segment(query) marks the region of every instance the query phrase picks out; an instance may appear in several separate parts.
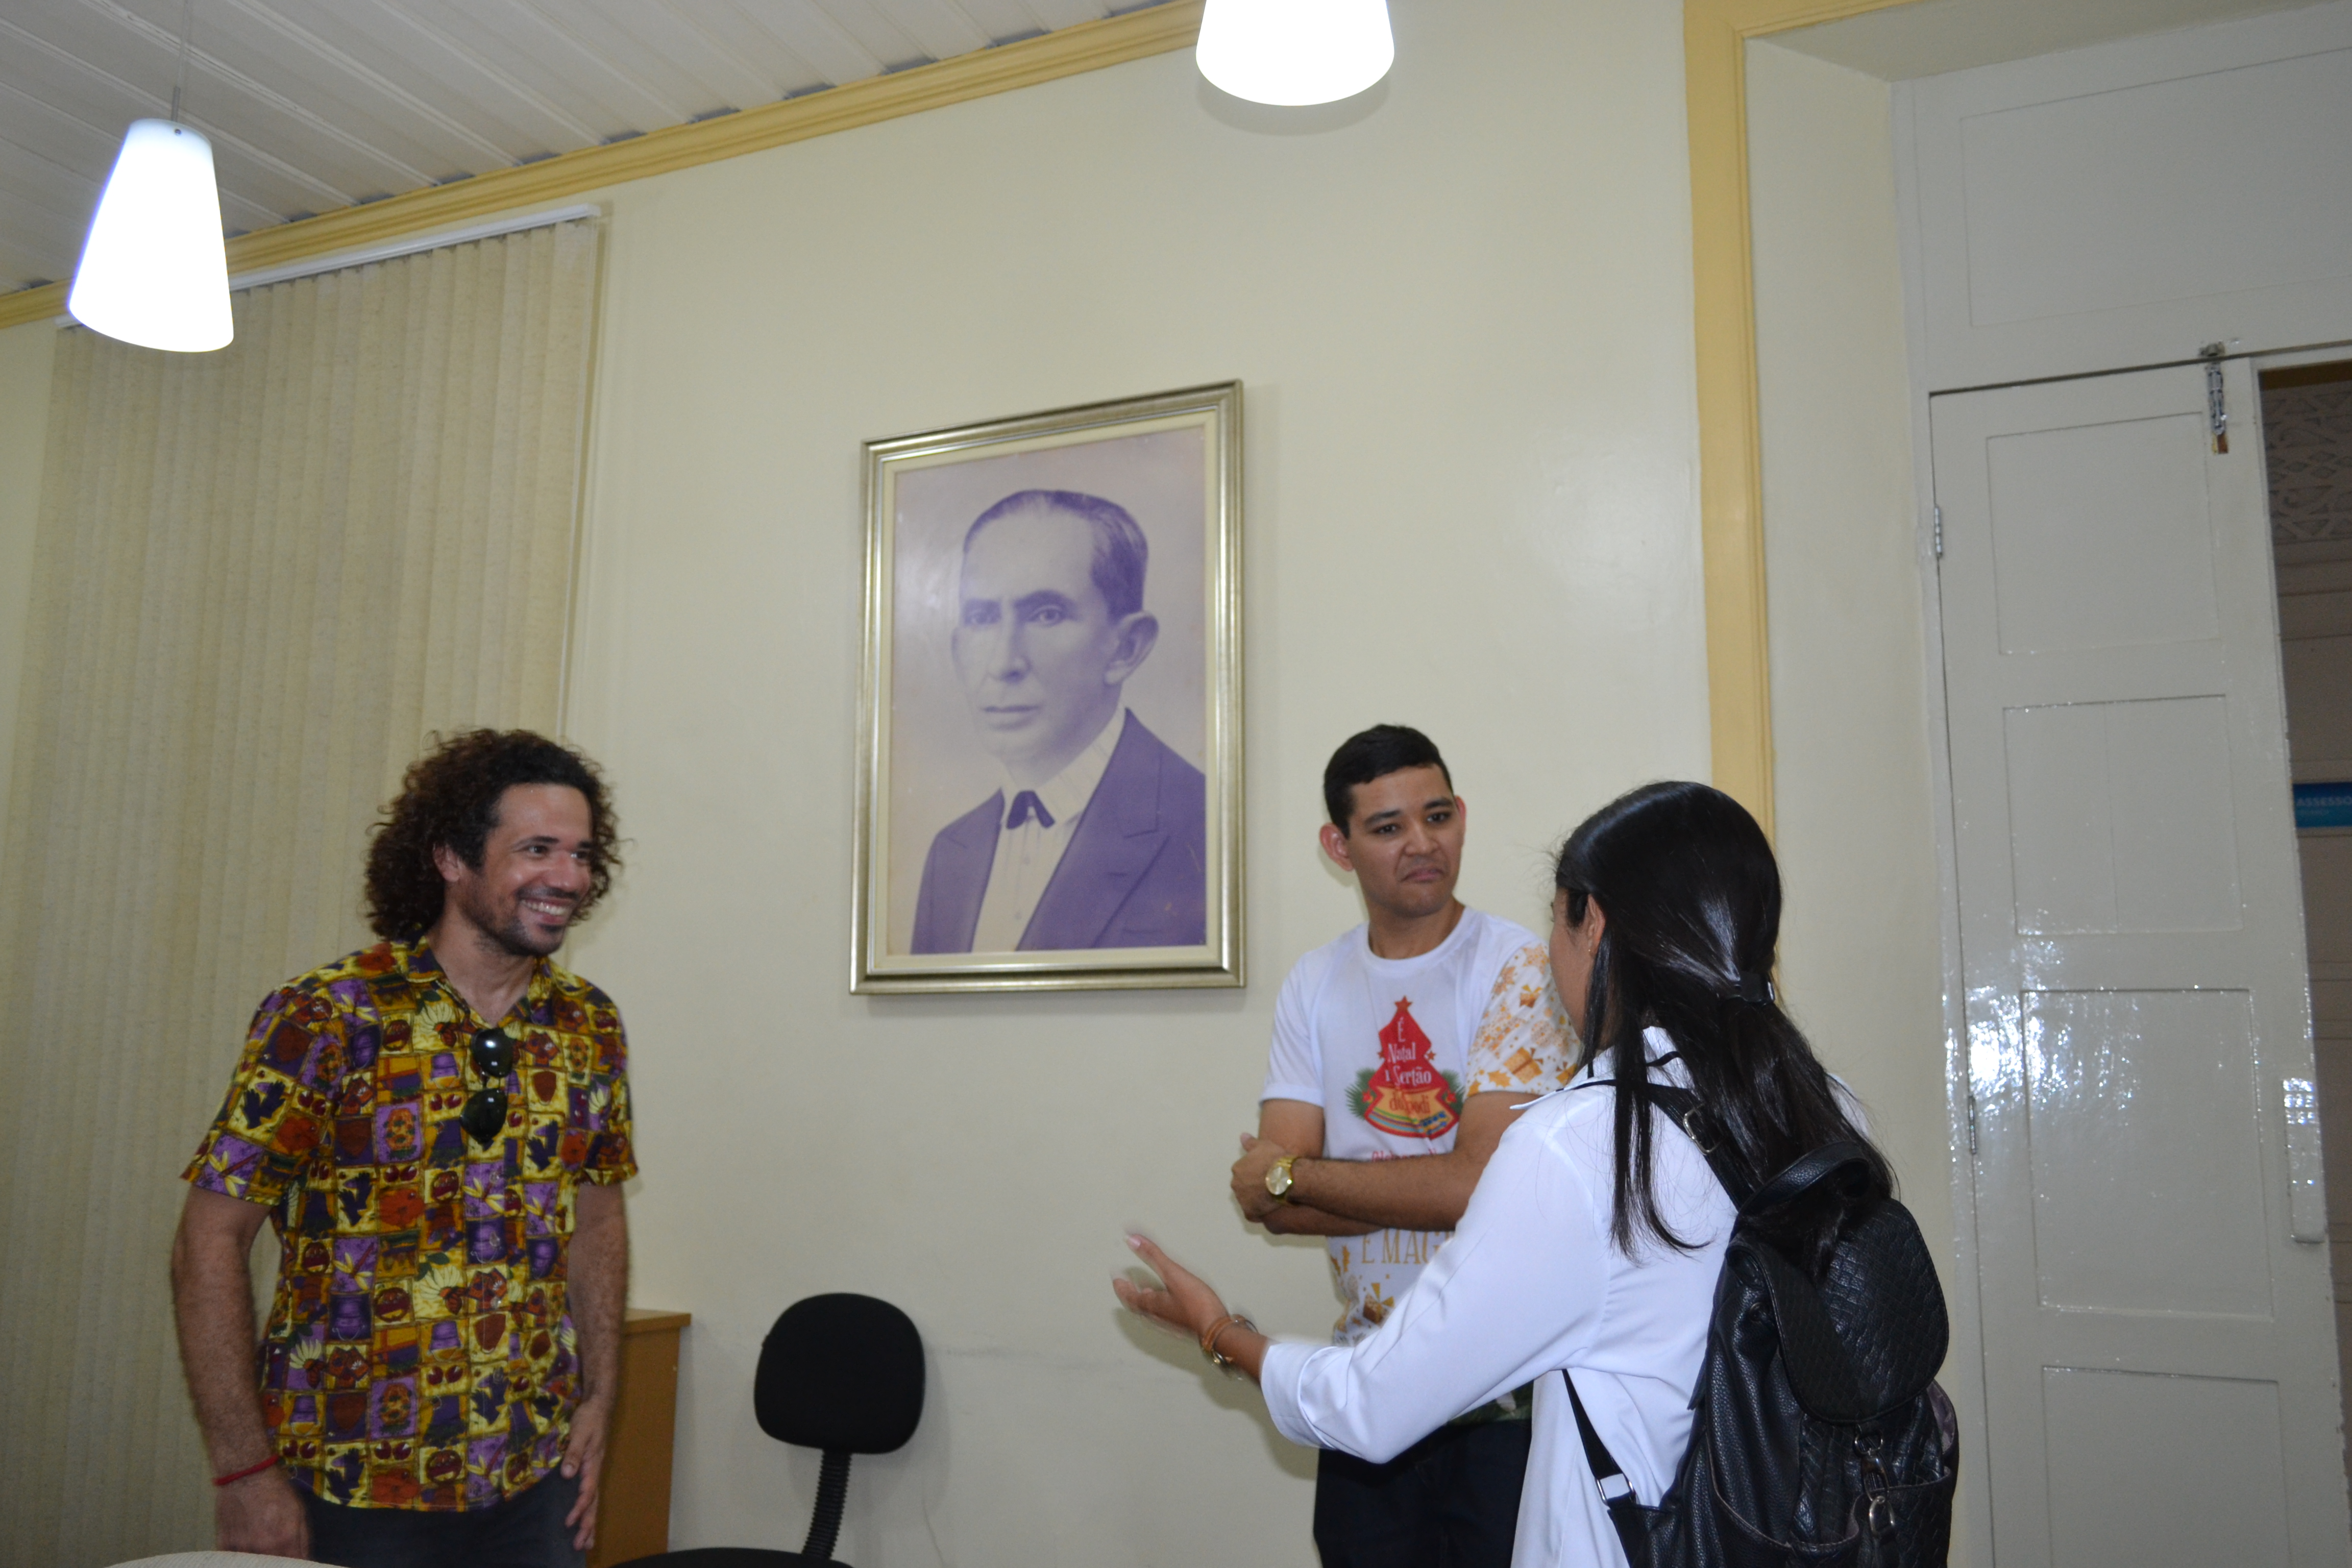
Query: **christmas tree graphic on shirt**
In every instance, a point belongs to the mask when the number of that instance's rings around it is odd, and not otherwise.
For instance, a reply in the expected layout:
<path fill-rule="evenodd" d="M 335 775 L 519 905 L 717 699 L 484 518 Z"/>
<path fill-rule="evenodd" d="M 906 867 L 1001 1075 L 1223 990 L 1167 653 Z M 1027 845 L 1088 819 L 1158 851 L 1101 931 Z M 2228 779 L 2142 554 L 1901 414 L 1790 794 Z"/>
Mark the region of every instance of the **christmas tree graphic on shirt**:
<path fill-rule="evenodd" d="M 1451 1131 L 1458 1121 L 1462 1097 L 1458 1078 L 1435 1067 L 1431 1041 L 1411 1014 L 1411 998 L 1399 998 L 1391 1020 L 1378 1032 L 1382 1055 L 1379 1067 L 1360 1072 L 1349 1096 L 1349 1110 L 1379 1130 L 1396 1135 L 1431 1140 Z"/>

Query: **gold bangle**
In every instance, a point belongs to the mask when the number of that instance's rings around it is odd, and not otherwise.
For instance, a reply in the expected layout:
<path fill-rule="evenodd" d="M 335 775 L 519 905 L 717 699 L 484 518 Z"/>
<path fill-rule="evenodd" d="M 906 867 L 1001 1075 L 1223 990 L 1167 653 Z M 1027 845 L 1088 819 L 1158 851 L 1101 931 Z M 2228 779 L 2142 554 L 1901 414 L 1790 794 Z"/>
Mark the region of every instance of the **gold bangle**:
<path fill-rule="evenodd" d="M 1223 1332 L 1237 1324 L 1255 1332 L 1255 1325 L 1244 1314 L 1229 1313 L 1204 1331 L 1201 1336 L 1201 1343 L 1203 1353 L 1212 1364 L 1222 1370 L 1230 1370 L 1234 1364 L 1234 1358 L 1216 1350 L 1216 1342 Z"/>

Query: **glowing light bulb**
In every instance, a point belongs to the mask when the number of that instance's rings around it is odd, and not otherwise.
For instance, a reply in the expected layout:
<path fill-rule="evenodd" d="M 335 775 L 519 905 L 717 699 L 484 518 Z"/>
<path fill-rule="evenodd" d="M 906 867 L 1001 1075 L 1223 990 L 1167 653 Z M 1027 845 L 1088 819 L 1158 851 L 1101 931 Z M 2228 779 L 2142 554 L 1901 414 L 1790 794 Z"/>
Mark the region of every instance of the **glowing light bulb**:
<path fill-rule="evenodd" d="M 1297 106 L 1334 101 L 1361 92 L 1381 79 L 1393 61 L 1394 47 L 1385 0 L 1208 0 L 1196 47 L 1196 64 L 1208 81 L 1235 97 L 1273 105 Z"/>
<path fill-rule="evenodd" d="M 68 310 L 78 321 L 109 336 L 141 346 L 177 352 L 202 352 L 221 348 L 234 338 L 223 235 L 211 148 L 205 137 L 184 125 L 151 118 L 131 122 L 100 198 L 68 299 Z"/>

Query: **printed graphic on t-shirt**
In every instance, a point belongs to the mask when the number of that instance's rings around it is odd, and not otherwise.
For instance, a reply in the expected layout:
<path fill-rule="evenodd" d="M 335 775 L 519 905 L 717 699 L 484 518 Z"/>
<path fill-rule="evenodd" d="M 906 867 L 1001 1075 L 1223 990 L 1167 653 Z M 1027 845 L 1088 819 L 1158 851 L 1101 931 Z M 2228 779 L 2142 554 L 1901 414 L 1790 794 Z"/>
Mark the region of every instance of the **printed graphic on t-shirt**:
<path fill-rule="evenodd" d="M 1460 1078 L 1435 1066 L 1431 1040 L 1411 1014 L 1412 1003 L 1408 997 L 1398 999 L 1392 1017 L 1378 1033 L 1381 1050 L 1380 1065 L 1360 1072 L 1349 1095 L 1349 1110 L 1379 1130 L 1396 1135 L 1431 1140 L 1450 1132 L 1458 1121 L 1463 1098 Z"/>
<path fill-rule="evenodd" d="M 1262 1100 L 1297 1100 L 1325 1112 L 1324 1157 L 1357 1163 L 1445 1154 L 1453 1148 L 1473 1096 L 1499 1090 L 1515 1098 L 1543 1094 L 1568 1083 L 1578 1051 L 1552 984 L 1546 950 L 1535 934 L 1512 922 L 1470 909 L 1436 950 L 1407 959 L 1385 960 L 1370 950 L 1368 926 L 1359 926 L 1299 961 L 1277 997 L 1274 1038 Z M 1347 1311 L 1335 1331 L 1339 1342 L 1357 1342 L 1375 1331 L 1447 1240 L 1449 1231 L 1386 1228 L 1356 1237 L 1329 1237 L 1328 1252 Z"/>
<path fill-rule="evenodd" d="M 1348 1241 L 1334 1238 L 1329 1260 L 1337 1287 L 1349 1308 L 1333 1325 L 1336 1341 L 1349 1343 L 1378 1329 L 1395 1307 L 1398 1296 L 1453 1234 L 1449 1231 L 1415 1231 L 1390 1228 Z"/>

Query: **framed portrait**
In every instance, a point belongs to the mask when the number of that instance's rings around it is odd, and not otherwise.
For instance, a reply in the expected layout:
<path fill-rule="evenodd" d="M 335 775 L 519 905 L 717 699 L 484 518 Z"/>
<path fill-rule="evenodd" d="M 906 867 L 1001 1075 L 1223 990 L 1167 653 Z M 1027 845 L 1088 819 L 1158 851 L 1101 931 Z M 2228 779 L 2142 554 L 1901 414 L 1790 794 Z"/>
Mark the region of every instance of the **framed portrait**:
<path fill-rule="evenodd" d="M 867 537 L 851 990 L 866 993 L 1225 986 L 1243 984 L 1240 566 L 1242 386 L 1234 382 L 869 442 L 864 447 Z"/>

